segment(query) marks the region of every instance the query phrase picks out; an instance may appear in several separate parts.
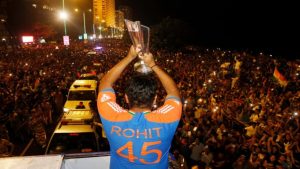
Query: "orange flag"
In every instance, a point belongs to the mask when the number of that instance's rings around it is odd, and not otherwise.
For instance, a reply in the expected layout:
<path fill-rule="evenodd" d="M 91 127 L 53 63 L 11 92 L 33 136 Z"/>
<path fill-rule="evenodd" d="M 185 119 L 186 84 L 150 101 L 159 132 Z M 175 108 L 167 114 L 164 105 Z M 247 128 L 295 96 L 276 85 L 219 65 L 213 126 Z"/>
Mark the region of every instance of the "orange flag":
<path fill-rule="evenodd" d="M 287 86 L 288 82 L 284 76 L 278 71 L 277 67 L 275 67 L 273 75 L 276 79 L 280 85 L 284 87 Z"/>

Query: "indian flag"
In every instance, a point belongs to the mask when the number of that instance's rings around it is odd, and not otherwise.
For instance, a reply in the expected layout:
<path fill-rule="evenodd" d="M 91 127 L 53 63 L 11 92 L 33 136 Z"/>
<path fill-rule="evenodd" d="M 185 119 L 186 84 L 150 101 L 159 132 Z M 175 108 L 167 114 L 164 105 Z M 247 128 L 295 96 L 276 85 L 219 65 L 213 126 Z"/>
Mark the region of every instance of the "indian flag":
<path fill-rule="evenodd" d="M 286 87 L 288 83 L 288 82 L 284 76 L 278 71 L 277 67 L 275 67 L 273 75 L 281 86 Z"/>

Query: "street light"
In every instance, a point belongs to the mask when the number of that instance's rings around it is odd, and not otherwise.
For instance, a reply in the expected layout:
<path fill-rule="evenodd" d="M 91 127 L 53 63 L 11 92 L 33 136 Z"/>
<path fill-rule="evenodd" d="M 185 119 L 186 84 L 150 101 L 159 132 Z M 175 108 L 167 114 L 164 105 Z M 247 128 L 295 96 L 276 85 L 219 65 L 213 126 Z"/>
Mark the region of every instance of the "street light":
<path fill-rule="evenodd" d="M 60 18 L 63 19 L 64 23 L 64 31 L 66 37 L 67 34 L 66 21 L 68 17 L 68 15 L 65 11 L 65 0 L 62 0 L 62 11 L 60 13 Z"/>
<path fill-rule="evenodd" d="M 85 40 L 87 38 L 86 25 L 86 21 L 85 12 L 86 11 L 82 10 L 83 20 L 83 24 L 84 38 Z M 78 10 L 80 9 L 76 8 L 73 10 L 77 13 L 80 11 Z M 88 12 L 92 12 L 92 9 L 88 9 Z M 94 29 L 94 25 L 93 28 L 93 32 L 95 32 Z"/>
<path fill-rule="evenodd" d="M 66 21 L 68 18 L 68 13 L 65 11 L 60 11 L 58 14 L 59 17 L 62 21 L 63 19 L 64 25 L 64 31 L 65 35 L 67 35 L 66 22 Z"/>
<path fill-rule="evenodd" d="M 85 12 L 84 10 L 82 14 L 83 16 L 83 33 L 84 39 L 87 39 L 86 27 L 86 23 L 85 20 L 86 20 L 85 16 Z M 76 13 L 80 11 L 78 10 L 80 9 L 76 8 L 74 10 Z"/>
<path fill-rule="evenodd" d="M 60 11 L 59 14 L 59 18 L 65 21 L 66 20 L 68 19 L 68 14 L 64 11 Z"/>

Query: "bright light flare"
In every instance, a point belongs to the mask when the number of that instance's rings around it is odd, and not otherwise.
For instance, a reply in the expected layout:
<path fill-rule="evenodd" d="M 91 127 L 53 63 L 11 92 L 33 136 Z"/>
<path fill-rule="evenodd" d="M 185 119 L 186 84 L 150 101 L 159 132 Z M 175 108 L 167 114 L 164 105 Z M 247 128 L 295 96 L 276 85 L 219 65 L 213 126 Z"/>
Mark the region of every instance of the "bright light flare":
<path fill-rule="evenodd" d="M 33 38 L 34 40 L 33 36 L 22 36 L 22 39 L 23 43 L 32 43 L 34 41 Z"/>
<path fill-rule="evenodd" d="M 60 11 L 59 14 L 59 18 L 63 20 L 67 20 L 68 18 L 68 13 L 65 11 Z"/>
<path fill-rule="evenodd" d="M 103 48 L 101 46 L 97 46 L 93 49 L 97 50 L 101 50 Z"/>

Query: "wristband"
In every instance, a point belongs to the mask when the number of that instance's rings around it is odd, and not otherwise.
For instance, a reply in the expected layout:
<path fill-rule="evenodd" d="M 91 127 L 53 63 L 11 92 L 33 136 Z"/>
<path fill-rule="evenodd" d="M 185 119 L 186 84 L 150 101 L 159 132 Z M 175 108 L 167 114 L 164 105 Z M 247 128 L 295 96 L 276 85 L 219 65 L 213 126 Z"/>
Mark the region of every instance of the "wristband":
<path fill-rule="evenodd" d="M 158 65 L 155 64 L 149 68 L 151 68 L 151 69 L 156 66 Z"/>

